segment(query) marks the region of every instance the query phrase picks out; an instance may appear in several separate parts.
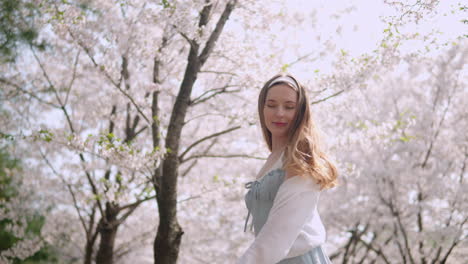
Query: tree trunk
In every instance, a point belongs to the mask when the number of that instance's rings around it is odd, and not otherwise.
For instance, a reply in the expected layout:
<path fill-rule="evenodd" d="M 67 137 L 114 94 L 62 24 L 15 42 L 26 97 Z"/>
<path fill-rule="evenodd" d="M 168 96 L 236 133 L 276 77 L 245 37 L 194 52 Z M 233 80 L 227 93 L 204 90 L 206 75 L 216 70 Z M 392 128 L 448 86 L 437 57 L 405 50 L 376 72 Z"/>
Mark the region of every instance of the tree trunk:
<path fill-rule="evenodd" d="M 88 224 L 89 229 L 85 228 L 86 234 L 86 239 L 84 264 L 92 264 L 94 250 L 94 246 L 98 235 L 97 229 L 96 231 L 94 227 L 95 225 L 95 215 L 97 203 L 92 209 Z"/>
<path fill-rule="evenodd" d="M 93 245 L 91 242 L 92 241 L 87 241 L 85 248 L 85 255 L 84 264 L 91 264 L 92 262 Z"/>
<path fill-rule="evenodd" d="M 162 263 L 166 264 L 170 263 L 174 264 L 177 262 L 181 240 L 183 233 L 181 226 L 179 224 L 175 215 L 171 217 L 166 217 L 164 221 L 160 221 L 157 232 L 157 235 L 154 242 L 154 255 L 155 263 L 162 264 Z M 167 211 L 167 209 L 163 209 L 162 211 Z M 157 204 L 163 204 L 162 202 Z M 168 221 L 168 219 L 172 219 Z"/>
<path fill-rule="evenodd" d="M 100 242 L 99 247 L 96 258 L 96 264 L 113 264 L 113 257 L 114 245 L 117 232 L 119 225 L 117 219 L 118 209 L 118 205 L 108 202 L 106 204 L 105 216 L 101 220 L 99 224 L 99 228 Z"/>
<path fill-rule="evenodd" d="M 208 58 L 228 19 L 238 0 L 231 0 L 226 6 L 214 29 L 210 35 L 200 54 L 199 51 L 200 45 L 195 41 L 190 41 L 190 50 L 186 68 L 181 86 L 174 105 L 168 127 L 165 147 L 168 149 L 167 155 L 162 163 L 162 176 L 156 168 L 155 175 L 155 185 L 159 216 L 159 224 L 156 237 L 154 241 L 154 261 L 158 264 L 176 264 L 183 231 L 177 220 L 177 186 L 179 163 L 179 145 L 186 114 L 190 103 L 191 92 L 199 72 L 201 68 Z M 208 22 L 211 12 L 212 4 L 206 4 L 200 14 L 199 28 L 205 26 Z"/>

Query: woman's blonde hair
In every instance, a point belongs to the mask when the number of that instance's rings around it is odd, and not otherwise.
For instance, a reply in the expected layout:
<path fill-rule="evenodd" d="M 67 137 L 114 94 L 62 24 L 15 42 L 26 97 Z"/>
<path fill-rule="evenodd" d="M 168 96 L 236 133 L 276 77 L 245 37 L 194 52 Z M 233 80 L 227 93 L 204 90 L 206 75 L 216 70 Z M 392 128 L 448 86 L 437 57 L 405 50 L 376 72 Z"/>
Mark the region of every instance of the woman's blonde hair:
<path fill-rule="evenodd" d="M 295 90 L 297 94 L 296 114 L 293 123 L 288 132 L 288 142 L 285 151 L 285 162 L 283 168 L 290 168 L 302 175 L 307 175 L 313 178 L 320 187 L 320 189 L 327 189 L 336 186 L 338 173 L 336 167 L 329 159 L 326 154 L 322 149 L 322 143 L 318 129 L 315 125 L 310 111 L 309 100 L 305 88 L 294 77 L 289 74 L 277 74 L 265 83 L 260 93 L 258 103 L 258 108 L 261 126 L 264 138 L 270 151 L 272 151 L 272 137 L 271 132 L 267 129 L 263 112 L 268 91 L 273 86 L 279 84 L 285 84 Z M 286 81 L 281 81 L 284 77 L 291 78 L 295 85 Z M 280 82 L 276 79 L 280 78 Z"/>

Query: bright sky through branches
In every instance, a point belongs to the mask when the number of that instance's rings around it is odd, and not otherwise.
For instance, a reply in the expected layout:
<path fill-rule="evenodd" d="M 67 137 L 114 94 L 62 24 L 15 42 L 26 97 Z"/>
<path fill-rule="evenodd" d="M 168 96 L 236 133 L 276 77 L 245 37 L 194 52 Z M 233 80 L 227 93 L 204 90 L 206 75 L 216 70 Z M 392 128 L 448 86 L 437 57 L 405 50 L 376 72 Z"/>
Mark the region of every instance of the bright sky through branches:
<path fill-rule="evenodd" d="M 284 48 L 285 52 L 282 59 L 285 64 L 296 60 L 303 55 L 313 53 L 314 50 L 321 50 L 328 45 L 335 55 L 339 54 L 343 51 L 353 57 L 358 57 L 364 54 L 369 54 L 378 47 L 385 34 L 384 30 L 390 26 L 380 18 L 393 16 L 399 14 L 394 7 L 390 6 L 382 1 L 370 0 L 354 0 L 350 1 L 340 0 L 327 1 L 323 0 L 318 1 L 302 0 L 290 0 L 286 1 L 275 1 L 271 5 L 271 9 L 277 11 L 278 16 L 294 16 L 298 22 L 292 25 L 284 25 L 280 22 L 276 23 L 271 19 L 268 27 L 277 35 L 281 35 L 282 42 L 273 44 Z M 417 23 L 408 23 L 403 27 L 399 27 L 398 31 L 402 34 L 418 34 L 423 36 L 432 32 L 433 40 L 439 44 L 444 43 L 455 44 L 454 39 L 466 32 L 467 26 L 462 22 L 465 12 L 460 10 L 461 4 L 454 1 L 441 1 L 436 5 L 436 10 L 432 15 L 426 16 Z M 328 55 L 320 56 L 314 61 L 313 65 L 309 64 L 303 69 L 295 69 L 295 74 L 301 75 L 305 78 L 310 78 L 310 71 L 315 69 L 326 74 L 332 71 L 331 63 L 334 58 Z M 424 44 L 422 38 L 402 43 L 401 52 L 414 52 L 416 48 L 422 52 L 431 52 L 430 47 L 425 48 L 429 41 Z M 258 43 L 255 48 L 262 49 L 267 48 L 272 43 Z"/>

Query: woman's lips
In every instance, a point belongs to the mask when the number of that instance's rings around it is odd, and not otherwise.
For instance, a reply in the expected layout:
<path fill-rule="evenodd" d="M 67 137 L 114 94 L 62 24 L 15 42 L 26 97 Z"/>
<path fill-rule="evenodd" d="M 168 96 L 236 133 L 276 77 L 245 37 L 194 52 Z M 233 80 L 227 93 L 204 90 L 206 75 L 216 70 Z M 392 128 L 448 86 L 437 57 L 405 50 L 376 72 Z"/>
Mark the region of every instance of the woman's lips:
<path fill-rule="evenodd" d="M 287 125 L 287 123 L 275 122 L 273 122 L 274 125 L 279 127 L 283 127 Z"/>

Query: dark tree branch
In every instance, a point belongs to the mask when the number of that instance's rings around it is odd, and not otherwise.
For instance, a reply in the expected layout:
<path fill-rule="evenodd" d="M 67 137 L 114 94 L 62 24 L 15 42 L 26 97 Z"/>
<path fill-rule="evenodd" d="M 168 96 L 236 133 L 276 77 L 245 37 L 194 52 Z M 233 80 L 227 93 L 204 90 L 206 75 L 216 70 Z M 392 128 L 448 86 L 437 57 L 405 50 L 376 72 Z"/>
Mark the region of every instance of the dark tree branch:
<path fill-rule="evenodd" d="M 78 40 L 70 30 L 68 31 L 70 35 L 86 53 L 94 66 L 101 71 L 111 84 L 125 96 L 134 106 L 138 112 L 145 120 L 148 124 L 151 124 L 150 120 L 148 119 L 136 102 L 132 96 L 120 87 L 120 83 L 115 81 L 103 67 L 99 65 L 91 54 L 88 48 L 79 40 Z"/>
<path fill-rule="evenodd" d="M 227 91 L 227 88 L 232 87 L 236 87 L 236 85 L 227 85 L 225 86 L 220 88 L 216 88 L 206 91 L 201 95 L 194 99 L 189 102 L 190 105 L 193 106 L 204 102 L 214 97 L 219 94 L 226 93 L 231 93 L 240 92 L 240 89 Z M 210 92 L 212 92 L 213 93 L 208 96 L 206 96 L 205 98 L 201 98 L 206 94 Z"/>
<path fill-rule="evenodd" d="M 382 258 L 382 259 L 385 263 L 390 264 L 390 261 L 389 263 L 388 259 L 382 251 L 381 249 L 377 249 L 372 246 L 372 244 L 368 243 L 365 241 L 360 237 L 358 237 L 359 242 L 360 242 L 364 245 L 369 249 L 376 253 L 378 257 Z M 360 262 L 358 263 L 363 263 L 361 262 Z"/>
<path fill-rule="evenodd" d="M 204 65 L 214 47 L 216 42 L 221 34 L 225 24 L 227 21 L 237 2 L 237 0 L 232 0 L 227 3 L 227 4 L 219 20 L 218 21 L 214 30 L 211 34 L 206 44 L 199 57 L 200 65 Z M 200 22 L 202 23 L 201 19 Z"/>
<path fill-rule="evenodd" d="M 233 131 L 238 129 L 242 127 L 240 126 L 236 126 L 213 134 L 206 136 L 198 140 L 190 145 L 179 157 L 179 160 L 181 164 L 184 157 L 192 148 L 201 143 L 212 138 L 217 137 L 221 135 L 226 134 Z"/>
<path fill-rule="evenodd" d="M 129 216 L 136 210 L 139 205 L 146 201 L 154 199 L 156 197 L 155 195 L 153 196 L 147 197 L 143 199 L 138 200 L 135 202 L 131 204 L 126 205 L 118 208 L 119 213 L 120 212 L 124 210 L 128 209 L 117 221 L 118 224 L 120 224 L 125 221 L 128 217 Z"/>
<path fill-rule="evenodd" d="M 218 71 L 210 70 L 201 70 L 200 73 L 212 73 L 222 75 L 226 75 L 239 76 L 235 73 L 227 72 Z"/>
<path fill-rule="evenodd" d="M 448 258 L 454 249 L 459 243 L 467 238 L 466 236 L 463 238 L 459 239 L 459 238 L 457 235 L 452 242 L 452 244 L 449 248 L 444 256 L 439 263 L 444 264 L 446 263 Z M 461 234 L 459 235 L 460 237 L 462 233 L 463 235 L 464 226 L 467 222 L 468 221 L 468 217 L 464 217 L 466 218 L 461 222 L 458 233 L 456 234 Z"/>
<path fill-rule="evenodd" d="M 198 25 L 199 28 L 206 26 L 207 24 L 208 23 L 212 8 L 213 7 L 209 0 L 205 0 L 205 4 L 201 12 L 200 13 L 200 17 Z"/>
<path fill-rule="evenodd" d="M 80 50 L 78 50 L 75 60 L 75 62 L 73 68 L 73 72 L 72 77 L 68 86 L 68 87 L 64 103 L 66 105 L 68 101 L 69 95 L 72 89 L 74 83 L 76 79 L 76 73 L 77 67 L 79 60 Z"/>
<path fill-rule="evenodd" d="M 194 166 L 198 163 L 198 159 L 195 159 L 184 172 L 181 173 L 181 176 L 184 177 L 189 173 Z M 218 142 L 218 138 L 215 138 L 209 145 L 202 153 L 203 154 L 207 154 L 216 143 Z"/>
<path fill-rule="evenodd" d="M 341 90 L 329 96 L 319 100 L 311 102 L 311 105 L 317 104 L 327 100 L 334 97 L 339 95 L 345 91 L 343 90 Z"/>
<path fill-rule="evenodd" d="M 44 76 L 49 84 L 51 89 L 53 89 L 55 95 L 57 100 L 59 103 L 60 107 L 59 107 L 63 112 L 66 117 L 70 130 L 73 134 L 75 134 L 75 130 L 72 123 L 68 113 L 57 92 L 46 71 L 45 68 L 42 63 L 39 59 L 32 47 L 31 48 L 34 56 L 40 67 L 42 71 Z M 99 197 L 98 191 L 93 179 L 92 178 L 90 174 L 85 168 L 85 161 L 84 156 L 82 153 L 78 153 L 81 161 L 81 165 L 89 183 L 90 183 L 93 193 L 96 197 Z M 104 212 L 102 208 L 102 206 L 98 200 L 97 199 L 98 207 L 103 216 Z"/>
<path fill-rule="evenodd" d="M 23 93 L 28 95 L 35 99 L 39 102 L 52 107 L 55 108 L 60 108 L 60 105 L 55 104 L 51 102 L 46 101 L 39 97 L 34 93 L 22 88 L 20 85 L 16 84 L 13 83 L 5 79 L 1 78 L 0 77 L 0 82 L 11 86 L 15 88 Z"/>
<path fill-rule="evenodd" d="M 265 160 L 265 158 L 259 157 L 243 154 L 233 154 L 229 155 L 215 154 L 203 154 L 201 155 L 193 155 L 184 160 L 181 161 L 181 163 L 185 162 L 192 159 L 203 158 L 249 158 L 254 159 Z"/>

